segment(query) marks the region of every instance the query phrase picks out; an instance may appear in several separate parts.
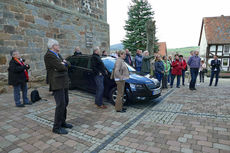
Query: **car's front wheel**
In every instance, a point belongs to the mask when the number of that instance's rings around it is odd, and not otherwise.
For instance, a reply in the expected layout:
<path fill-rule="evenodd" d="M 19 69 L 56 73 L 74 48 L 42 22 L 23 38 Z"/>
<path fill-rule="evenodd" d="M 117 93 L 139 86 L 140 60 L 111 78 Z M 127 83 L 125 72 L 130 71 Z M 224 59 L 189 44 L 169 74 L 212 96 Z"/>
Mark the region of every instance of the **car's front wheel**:
<path fill-rule="evenodd" d="M 117 97 L 117 88 L 115 87 L 111 89 L 109 96 L 109 98 L 112 104 L 115 105 Z M 126 104 L 127 102 L 127 97 L 126 93 L 124 93 L 123 100 L 123 104 Z"/>

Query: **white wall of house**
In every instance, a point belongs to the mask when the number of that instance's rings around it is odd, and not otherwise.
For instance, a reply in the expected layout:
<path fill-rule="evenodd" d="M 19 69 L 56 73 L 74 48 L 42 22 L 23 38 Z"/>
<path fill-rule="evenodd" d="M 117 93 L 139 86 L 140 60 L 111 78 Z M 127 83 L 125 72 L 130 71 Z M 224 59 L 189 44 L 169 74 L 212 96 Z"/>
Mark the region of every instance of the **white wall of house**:
<path fill-rule="evenodd" d="M 200 53 L 199 53 L 201 57 L 206 57 L 207 42 L 206 36 L 205 33 L 205 27 L 204 29 L 205 25 L 203 25 L 202 33 L 200 45 Z"/>

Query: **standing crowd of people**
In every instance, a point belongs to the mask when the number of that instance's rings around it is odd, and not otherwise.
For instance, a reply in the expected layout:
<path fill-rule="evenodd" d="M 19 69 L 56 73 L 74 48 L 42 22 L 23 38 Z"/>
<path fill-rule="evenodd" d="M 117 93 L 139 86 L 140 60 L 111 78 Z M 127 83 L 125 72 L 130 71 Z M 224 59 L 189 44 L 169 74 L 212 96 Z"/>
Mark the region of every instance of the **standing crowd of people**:
<path fill-rule="evenodd" d="M 144 75 L 149 74 L 155 77 L 158 81 L 162 83 L 162 88 L 168 88 L 168 84 L 172 88 L 173 88 L 175 77 L 177 81 L 175 86 L 180 89 L 181 83 L 184 87 L 185 85 L 185 77 L 187 73 L 187 75 L 189 87 L 190 90 L 196 90 L 195 84 L 196 85 L 198 73 L 200 79 L 200 83 L 204 83 L 204 77 L 206 72 L 207 74 L 207 68 L 204 60 L 199 57 L 199 52 L 197 51 L 191 51 L 189 56 L 187 60 L 185 59 L 183 55 L 179 55 L 177 52 L 174 56 L 174 60 L 171 56 L 165 56 L 161 57 L 160 55 L 155 53 L 153 56 L 149 56 L 149 52 L 147 51 L 142 52 L 142 50 L 137 49 L 135 58 L 134 59 L 134 63 L 133 61 L 130 54 L 128 49 L 126 49 L 126 55 L 125 62 L 134 67 L 135 67 L 136 71 L 141 74 Z M 215 55 L 213 60 L 211 62 L 211 75 L 210 82 L 209 86 L 211 86 L 213 81 L 214 76 L 216 76 L 216 80 L 215 85 L 216 87 L 218 83 L 219 74 L 220 70 L 220 61 L 216 55 Z"/>
<path fill-rule="evenodd" d="M 183 55 L 176 54 L 172 60 L 172 56 L 161 56 L 157 54 L 150 56 L 148 51 L 143 52 L 138 49 L 134 62 L 128 48 L 124 51 L 119 51 L 114 55 L 117 59 L 111 75 L 111 79 L 114 79 L 117 85 L 117 96 L 115 104 L 115 108 L 116 112 L 122 113 L 126 112 L 126 108 L 123 108 L 123 102 L 122 102 L 124 94 L 125 80 L 129 79 L 129 71 L 125 62 L 130 65 L 136 68 L 137 72 L 143 75 L 149 74 L 156 77 L 162 84 L 162 88 L 168 88 L 168 84 L 173 88 L 174 79 L 177 78 L 176 88 L 180 88 L 181 77 L 182 79 L 182 85 L 185 85 L 185 72 L 188 71 L 191 75 L 189 87 L 190 90 L 196 90 L 195 86 L 198 73 L 200 70 L 200 82 L 204 82 L 204 74 L 207 70 L 205 63 L 199 56 L 199 51 L 191 52 L 191 55 L 187 61 L 183 57 Z M 44 61 L 47 72 L 47 82 L 49 85 L 49 90 L 53 92 L 54 99 L 56 103 L 56 106 L 54 118 L 53 132 L 59 134 L 66 134 L 69 132 L 64 128 L 72 128 L 73 126 L 66 122 L 67 114 L 67 108 L 69 101 L 68 89 L 69 85 L 68 70 L 71 66 L 71 64 L 60 56 L 60 49 L 59 42 L 53 39 L 49 39 L 47 45 L 48 49 L 44 57 Z M 28 70 L 30 67 L 21 57 L 17 50 L 13 50 L 11 53 L 12 58 L 9 64 L 9 76 L 8 80 L 10 85 L 12 85 L 14 90 L 13 94 L 16 107 L 22 107 L 32 104 L 27 97 L 27 83 L 29 80 Z M 99 46 L 93 49 L 93 54 L 91 60 L 93 73 L 96 86 L 95 104 L 97 108 L 102 109 L 108 108 L 103 104 L 104 80 L 104 76 L 108 73 L 101 59 Z M 215 86 L 217 86 L 220 69 L 220 61 L 217 56 L 214 56 L 214 60 L 211 61 L 211 77 L 209 86 L 211 86 L 213 81 L 214 76 L 216 76 Z M 82 55 L 79 47 L 76 47 L 73 55 L 78 56 Z M 23 104 L 20 100 L 20 90 L 22 92 Z M 103 51 L 101 56 L 107 56 L 107 52 Z"/>

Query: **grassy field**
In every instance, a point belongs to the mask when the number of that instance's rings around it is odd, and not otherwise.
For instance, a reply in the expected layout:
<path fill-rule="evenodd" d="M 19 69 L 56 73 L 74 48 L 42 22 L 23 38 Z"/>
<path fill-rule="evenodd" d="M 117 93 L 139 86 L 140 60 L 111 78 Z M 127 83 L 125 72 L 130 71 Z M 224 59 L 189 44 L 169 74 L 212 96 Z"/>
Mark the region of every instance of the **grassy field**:
<path fill-rule="evenodd" d="M 198 50 L 199 52 L 199 47 L 197 46 L 193 46 L 191 47 L 177 48 L 171 49 L 167 49 L 168 55 L 173 55 L 177 53 L 179 53 L 179 54 L 184 56 L 185 57 L 189 57 L 190 53 L 190 51 Z"/>

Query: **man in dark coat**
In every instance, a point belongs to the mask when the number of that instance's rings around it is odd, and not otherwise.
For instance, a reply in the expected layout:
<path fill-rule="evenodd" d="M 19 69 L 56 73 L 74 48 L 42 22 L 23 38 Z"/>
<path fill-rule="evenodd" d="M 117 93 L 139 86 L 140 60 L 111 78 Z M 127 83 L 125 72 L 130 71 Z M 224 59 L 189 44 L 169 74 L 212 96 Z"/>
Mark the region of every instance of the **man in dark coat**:
<path fill-rule="evenodd" d="M 66 109 L 68 105 L 69 100 L 68 93 L 69 83 L 68 72 L 68 68 L 70 65 L 70 63 L 63 59 L 59 53 L 59 44 L 56 40 L 52 39 L 49 39 L 48 44 L 48 48 L 47 52 L 44 57 L 48 78 L 48 82 L 50 87 L 50 91 L 53 91 L 54 96 L 56 103 L 55 117 L 54 120 L 53 132 L 59 134 L 65 134 L 69 133 L 63 128 L 71 128 L 74 127 L 70 124 L 66 123 L 67 109 Z"/>
<path fill-rule="evenodd" d="M 14 91 L 14 98 L 16 106 L 17 107 L 24 107 L 24 105 L 31 105 L 32 103 L 28 100 L 27 93 L 27 83 L 29 78 L 28 77 L 28 71 L 27 71 L 30 67 L 29 65 L 25 64 L 24 63 L 22 59 L 21 60 L 20 55 L 18 51 L 14 50 L 15 51 L 11 51 L 11 54 L 12 58 L 9 64 L 8 73 L 9 71 L 8 79 L 8 83 L 9 85 L 13 85 Z M 20 90 L 22 90 L 23 104 L 21 104 L 20 99 Z"/>
<path fill-rule="evenodd" d="M 103 62 L 102 61 L 99 55 L 100 52 L 99 47 L 97 47 L 93 50 L 93 54 L 91 60 L 92 65 L 92 69 L 94 73 L 94 78 L 96 85 L 96 90 L 95 101 L 95 105 L 99 108 L 103 109 L 107 108 L 103 103 L 104 84 L 104 76 L 105 76 L 107 72 Z"/>
<path fill-rule="evenodd" d="M 77 46 L 75 49 L 74 54 L 75 56 L 82 55 L 81 50 L 80 52 L 80 47 Z"/>
<path fill-rule="evenodd" d="M 124 60 L 125 62 L 131 66 L 133 66 L 133 62 L 129 51 L 128 49 L 124 50 L 126 51 L 126 56 Z"/>
<path fill-rule="evenodd" d="M 211 75 L 210 82 L 209 86 L 211 86 L 213 81 L 214 75 L 216 75 L 215 86 L 217 86 L 218 82 L 218 81 L 220 70 L 221 63 L 219 59 L 218 61 L 218 58 L 215 54 L 214 58 L 215 59 L 211 61 Z"/>

